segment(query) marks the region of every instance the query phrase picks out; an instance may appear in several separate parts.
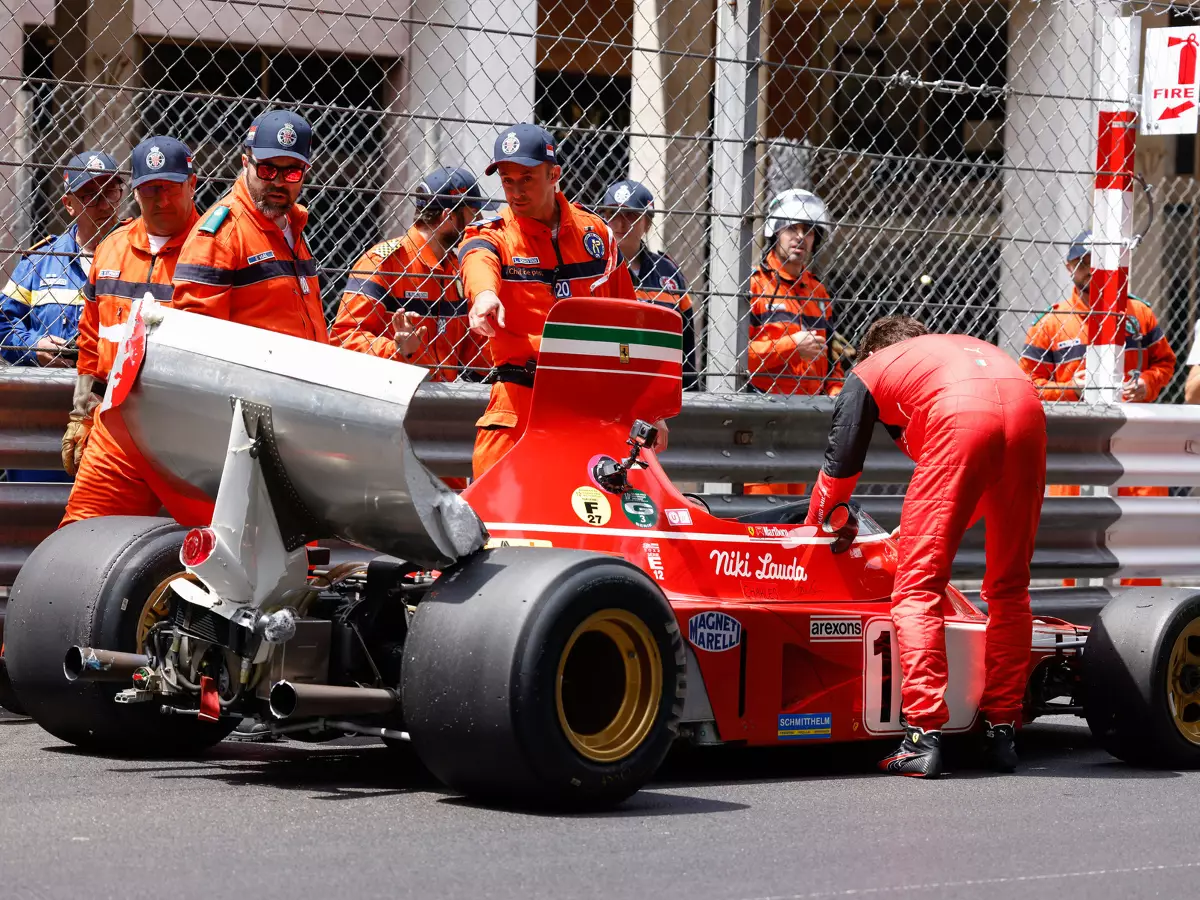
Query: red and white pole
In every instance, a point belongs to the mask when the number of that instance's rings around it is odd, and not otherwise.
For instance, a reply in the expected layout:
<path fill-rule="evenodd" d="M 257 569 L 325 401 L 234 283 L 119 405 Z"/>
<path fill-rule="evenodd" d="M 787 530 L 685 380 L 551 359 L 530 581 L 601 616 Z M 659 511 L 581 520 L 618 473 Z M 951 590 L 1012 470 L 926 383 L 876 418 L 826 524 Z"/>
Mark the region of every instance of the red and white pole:
<path fill-rule="evenodd" d="M 1110 17 L 1099 20 L 1094 65 L 1095 96 L 1101 98 L 1098 118 L 1096 167 L 1094 183 L 1091 261 L 1092 266 L 1087 323 L 1088 340 L 1084 400 L 1111 404 L 1119 400 L 1124 376 L 1125 319 L 1128 308 L 1128 285 L 1133 225 L 1133 197 L 1136 124 L 1135 102 L 1138 76 L 1141 32 L 1139 17 Z"/>

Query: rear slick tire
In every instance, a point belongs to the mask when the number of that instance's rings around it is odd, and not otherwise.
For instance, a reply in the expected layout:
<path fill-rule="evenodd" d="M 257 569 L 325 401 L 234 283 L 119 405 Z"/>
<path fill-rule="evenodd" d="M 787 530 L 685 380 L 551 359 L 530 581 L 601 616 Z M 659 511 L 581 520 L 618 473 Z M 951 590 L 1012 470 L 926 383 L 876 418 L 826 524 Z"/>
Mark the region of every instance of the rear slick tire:
<path fill-rule="evenodd" d="M 1163 768 L 1200 768 L 1200 592 L 1163 588 L 1138 588 L 1123 591 L 1104 607 L 1090 631 L 1083 654 L 1083 704 L 1088 725 L 1102 747 L 1116 757 L 1134 765 Z"/>
<path fill-rule="evenodd" d="M 31 718 L 54 736 L 85 749 L 125 756 L 186 755 L 196 753 L 223 739 L 237 724 L 236 717 L 210 723 L 187 717 L 160 715 L 158 703 L 115 704 L 115 693 L 131 685 L 67 679 L 62 661 L 72 645 L 139 653 L 138 632 L 152 594 L 173 575 L 183 573 L 179 552 L 186 529 L 168 519 L 141 517 L 104 517 L 76 522 L 56 531 L 36 548 L 22 568 L 7 604 L 5 660 L 15 693 Z"/>
<path fill-rule="evenodd" d="M 512 547 L 480 552 L 444 574 L 417 607 L 405 646 L 402 691 L 404 717 L 415 751 L 429 770 L 447 786 L 472 797 L 509 806 L 594 809 L 615 805 L 639 790 L 659 767 L 675 739 L 685 693 L 685 652 L 678 624 L 661 590 L 638 568 L 610 556 L 573 550 Z"/>

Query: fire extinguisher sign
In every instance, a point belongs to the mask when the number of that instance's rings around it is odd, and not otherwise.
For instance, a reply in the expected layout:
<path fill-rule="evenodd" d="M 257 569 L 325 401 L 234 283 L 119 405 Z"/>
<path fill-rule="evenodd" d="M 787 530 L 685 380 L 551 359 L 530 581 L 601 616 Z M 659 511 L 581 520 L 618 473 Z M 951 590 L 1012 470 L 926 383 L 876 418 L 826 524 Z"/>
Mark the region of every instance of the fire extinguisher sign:
<path fill-rule="evenodd" d="M 1169 28 L 1148 29 L 1145 33 L 1145 60 L 1142 88 L 1141 132 L 1152 135 L 1197 133 L 1199 96 L 1197 92 L 1198 54 L 1200 50 L 1200 27 L 1175 27 Z"/>

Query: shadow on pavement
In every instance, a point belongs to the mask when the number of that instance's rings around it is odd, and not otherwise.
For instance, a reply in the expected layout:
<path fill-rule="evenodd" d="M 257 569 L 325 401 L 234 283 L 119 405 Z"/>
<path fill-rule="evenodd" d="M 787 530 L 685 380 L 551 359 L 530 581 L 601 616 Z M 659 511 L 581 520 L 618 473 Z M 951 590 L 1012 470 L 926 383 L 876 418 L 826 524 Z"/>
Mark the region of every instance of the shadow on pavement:
<path fill-rule="evenodd" d="M 157 758 L 145 761 L 113 756 L 102 757 L 122 764 L 109 769 L 111 773 L 141 775 L 162 779 L 208 779 L 235 787 L 261 787 L 297 791 L 317 792 L 316 799 L 349 800 L 418 792 L 449 793 L 410 754 L 373 743 L 313 745 L 291 743 L 263 744 L 223 742 L 197 757 Z M 48 747 L 49 752 L 98 757 L 71 747 Z"/>
<path fill-rule="evenodd" d="M 109 770 L 119 774 L 140 774 L 159 779 L 207 779 L 236 787 L 261 787 L 314 793 L 317 799 L 347 801 L 399 794 L 424 793 L 443 796 L 442 803 L 471 808 L 490 808 L 445 789 L 416 759 L 410 749 L 384 747 L 367 739 L 345 739 L 322 744 L 222 742 L 199 757 L 145 760 L 98 756 L 63 745 L 47 747 L 48 752 L 108 759 L 120 764 Z M 743 804 L 671 793 L 671 788 L 883 777 L 874 765 L 892 746 L 892 740 L 845 744 L 775 748 L 718 747 L 677 749 L 668 758 L 649 786 L 615 810 L 569 815 L 593 818 L 671 816 L 733 811 L 749 808 Z M 1093 778 L 1118 779 L 1156 779 L 1180 777 L 1176 771 L 1139 769 L 1120 762 L 1098 747 L 1083 724 L 1068 719 L 1026 727 L 1018 737 L 1022 766 L 1015 777 L 1061 779 Z M 977 735 L 948 736 L 945 743 L 947 776 L 955 781 L 1002 777 L 979 767 Z M 529 810 L 527 814 L 560 816 L 564 813 Z"/>
<path fill-rule="evenodd" d="M 653 781 L 657 785 L 699 786 L 724 784 L 882 777 L 875 763 L 894 747 L 895 738 L 861 743 L 769 748 L 722 747 L 704 748 L 680 748 L 673 752 Z M 1017 740 L 1022 764 L 1015 777 L 1159 779 L 1180 777 L 1177 771 L 1135 768 L 1112 757 L 1095 743 L 1085 725 L 1066 719 L 1066 723 L 1038 723 L 1023 730 Z M 958 780 L 1007 777 L 982 768 L 979 760 L 980 744 L 978 735 L 950 735 L 943 742 L 947 778 Z"/>
<path fill-rule="evenodd" d="M 666 793 L 647 788 L 640 791 L 613 809 L 577 812 L 565 812 L 560 810 L 531 808 L 517 809 L 515 813 L 537 817 L 588 819 L 634 818 L 704 814 L 738 811 L 751 808 L 747 804 Z M 447 805 L 483 810 L 504 808 L 460 796 L 451 796 L 439 801 Z"/>

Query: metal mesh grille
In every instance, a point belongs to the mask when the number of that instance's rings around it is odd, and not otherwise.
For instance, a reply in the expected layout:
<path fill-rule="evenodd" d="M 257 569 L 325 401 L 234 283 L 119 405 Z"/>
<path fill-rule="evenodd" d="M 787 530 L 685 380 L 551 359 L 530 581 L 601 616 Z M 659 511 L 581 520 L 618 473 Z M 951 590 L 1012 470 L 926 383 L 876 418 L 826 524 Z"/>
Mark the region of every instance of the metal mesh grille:
<path fill-rule="evenodd" d="M 892 3 L 879 0 L 711 1 L 699 0 L 507 0 L 481 5 L 458 0 L 105 0 L 0 0 L 3 142 L 0 238 L 6 276 L 30 243 L 66 227 L 59 168 L 66 157 L 86 147 L 105 150 L 126 166 L 131 145 L 153 133 L 169 133 L 191 145 L 202 181 L 197 202 L 202 210 L 228 189 L 238 171 L 241 140 L 252 117 L 270 107 L 295 108 L 313 125 L 315 155 L 302 200 L 313 213 L 308 238 L 320 265 L 322 298 L 332 321 L 350 270 L 365 248 L 403 233 L 412 220 L 412 188 L 436 165 L 462 165 L 479 175 L 486 194 L 502 200 L 497 180 L 482 176 L 498 128 L 535 119 L 558 138 L 567 198 L 594 206 L 612 181 L 632 177 L 651 188 L 657 209 L 646 244 L 671 255 L 687 282 L 697 339 L 693 364 L 707 388 L 828 392 L 843 372 L 836 367 L 812 380 L 786 378 L 807 365 L 784 352 L 762 320 L 808 311 L 789 296 L 753 298 L 750 281 L 772 247 L 764 232 L 769 201 L 791 188 L 813 190 L 827 205 L 833 229 L 810 266 L 830 295 L 818 355 L 833 359 L 833 329 L 853 345 L 873 318 L 896 311 L 919 315 L 932 329 L 968 332 L 1021 353 L 1030 325 L 1072 289 L 1063 258 L 1073 235 L 1089 226 L 1095 149 L 1094 34 L 1100 18 L 1130 13 L 1130 6 L 1091 0 Z M 1158 222 L 1135 254 L 1131 287 L 1153 307 L 1175 353 L 1187 354 L 1196 313 L 1196 145 L 1192 138 L 1141 138 L 1138 166 L 1157 187 Z M 1138 6 L 1146 27 L 1192 22 L 1190 5 L 1153 3 Z M 5 348 L 21 347 L 20 331 L 10 331 Z M 1163 395 L 1175 399 L 1183 378 L 1176 378 Z M 1139 222 L 1149 213 L 1139 195 Z"/>

